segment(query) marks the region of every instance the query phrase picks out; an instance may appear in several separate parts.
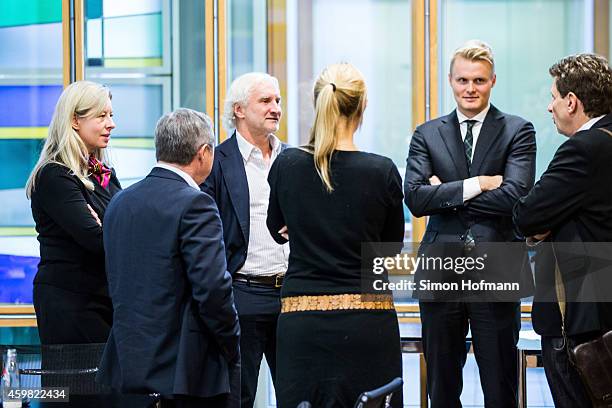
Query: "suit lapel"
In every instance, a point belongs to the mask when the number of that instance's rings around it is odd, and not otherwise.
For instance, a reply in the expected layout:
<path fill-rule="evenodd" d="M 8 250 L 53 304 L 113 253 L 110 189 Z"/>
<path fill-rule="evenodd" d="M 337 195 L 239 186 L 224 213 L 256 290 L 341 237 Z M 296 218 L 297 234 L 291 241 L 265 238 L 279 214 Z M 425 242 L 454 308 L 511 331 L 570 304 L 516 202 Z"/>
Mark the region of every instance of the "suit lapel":
<path fill-rule="evenodd" d="M 459 127 L 458 119 L 455 111 L 454 111 L 441 120 L 443 124 L 438 128 L 441 137 L 452 159 L 458 173 L 463 178 L 467 178 L 469 172 L 462 139 Z"/>
<path fill-rule="evenodd" d="M 504 123 L 503 121 L 504 115 L 492 105 L 486 116 L 481 129 L 475 148 L 471 168 L 471 174 L 475 175 L 480 174 L 480 169 L 487 154 L 491 147 L 497 139 L 503 127 Z"/>
<path fill-rule="evenodd" d="M 222 174 L 224 182 L 229 194 L 230 199 L 244 237 L 246 243 L 249 237 L 249 219 L 250 215 L 249 204 L 249 192 L 247 178 L 243 160 L 238 147 L 235 133 L 220 153 L 219 164 L 222 170 Z"/>

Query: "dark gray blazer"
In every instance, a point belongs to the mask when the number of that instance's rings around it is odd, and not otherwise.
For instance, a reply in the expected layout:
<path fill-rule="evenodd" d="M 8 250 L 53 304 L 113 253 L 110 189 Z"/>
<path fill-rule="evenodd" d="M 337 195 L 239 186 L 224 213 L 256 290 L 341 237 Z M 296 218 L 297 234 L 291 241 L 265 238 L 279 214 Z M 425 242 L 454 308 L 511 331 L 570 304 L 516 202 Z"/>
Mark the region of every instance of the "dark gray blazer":
<path fill-rule="evenodd" d="M 567 299 L 565 328 L 568 335 L 575 335 L 612 329 L 612 302 L 605 302 L 611 299 L 612 277 L 611 259 L 612 233 L 612 137 L 597 128 L 604 128 L 612 131 L 612 113 L 597 121 L 590 130 L 577 132 L 559 147 L 547 169 L 528 195 L 520 200 L 514 208 L 514 219 L 521 232 L 527 236 L 550 231 L 560 270 L 564 280 Z M 532 313 L 534 329 L 541 335 L 561 336 L 561 318 L 554 292 L 554 259 L 549 252 L 551 245 L 542 245 L 536 259 L 536 292 Z"/>
<path fill-rule="evenodd" d="M 415 216 L 430 216 L 426 231 L 419 252 L 437 256 L 463 257 L 463 240 L 468 228 L 477 243 L 502 243 L 520 241 L 515 235 L 512 220 L 512 208 L 519 198 L 527 194 L 534 182 L 536 146 L 534 129 L 531 123 L 519 117 L 503 113 L 491 105 L 483 124 L 476 144 L 471 167 L 467 164 L 456 111 L 417 127 L 411 141 L 404 184 L 406 205 Z M 488 258 L 485 270 L 473 279 L 489 279 L 493 276 L 503 276 L 520 282 L 519 298 L 533 294 L 533 278 L 526 262 L 525 249 L 520 245 L 514 244 L 505 251 L 497 251 Z M 497 189 L 485 192 L 464 203 L 463 198 L 463 180 L 478 175 L 503 175 L 503 184 Z M 451 276 L 433 276 L 418 268 L 415 278 L 417 282 L 423 279 L 444 279 Z M 433 175 L 438 176 L 443 183 L 439 185 L 430 185 L 429 178 Z M 476 251 L 472 256 L 479 256 Z"/>

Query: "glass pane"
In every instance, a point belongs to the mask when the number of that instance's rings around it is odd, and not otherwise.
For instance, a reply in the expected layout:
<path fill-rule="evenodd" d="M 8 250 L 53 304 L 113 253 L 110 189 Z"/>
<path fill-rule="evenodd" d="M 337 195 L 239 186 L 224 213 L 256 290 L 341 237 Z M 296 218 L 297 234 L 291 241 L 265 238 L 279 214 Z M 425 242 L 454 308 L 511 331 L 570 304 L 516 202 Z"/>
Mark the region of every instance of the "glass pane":
<path fill-rule="evenodd" d="M 162 14 L 162 1 L 144 2 L 124 2 L 105 0 L 90 0 L 85 2 L 86 16 L 86 65 L 90 67 L 125 68 L 163 67 L 164 62 L 164 22 Z"/>
<path fill-rule="evenodd" d="M 103 20 L 104 28 L 104 38 L 105 58 L 156 58 L 160 59 L 158 65 L 161 65 L 161 13 L 150 15 L 123 17 Z"/>
<path fill-rule="evenodd" d="M 161 13 L 162 7 L 162 0 L 133 1 L 117 0 L 103 0 L 103 14 L 107 17 L 126 16 L 144 14 Z"/>
<path fill-rule="evenodd" d="M 412 88 L 411 43 L 412 39 L 411 24 L 411 2 L 407 0 L 337 0 L 332 2 L 323 0 L 295 0 L 287 2 L 288 13 L 288 96 L 290 110 L 288 116 L 289 141 L 294 144 L 301 144 L 307 141 L 313 118 L 312 89 L 314 81 L 322 69 L 329 64 L 346 61 L 353 64 L 365 75 L 368 92 L 368 104 L 362 125 L 356 136 L 356 142 L 360 149 L 384 155 L 393 159 L 398 167 L 403 167 L 408 150 L 408 136 L 412 132 L 411 113 Z M 291 25 L 297 27 L 292 33 Z"/>
<path fill-rule="evenodd" d="M 117 172 L 117 176 L 121 181 L 123 189 L 143 178 L 156 163 L 155 156 L 152 152 L 151 146 L 146 148 L 130 147 L 114 147 L 112 153 L 112 164 Z"/>
<path fill-rule="evenodd" d="M 3 0 L 0 4 L 0 27 L 30 25 L 38 25 L 57 22 L 61 22 L 61 1 L 54 1 L 56 0 L 46 1 L 42 0 L 36 1 L 10 0 Z"/>
<path fill-rule="evenodd" d="M 22 70 L 61 69 L 62 63 L 62 28 L 61 23 L 46 23 L 42 24 L 15 26 L 0 26 L 0 33 L 0 70 L 6 69 L 15 71 Z M 49 41 L 49 39 L 59 39 L 59 42 Z"/>
<path fill-rule="evenodd" d="M 228 71 L 227 75 L 228 85 L 237 77 L 245 73 L 255 71 L 266 72 L 266 60 L 267 56 L 266 47 L 267 43 L 266 38 L 267 32 L 266 3 L 262 1 L 244 0 L 227 0 L 227 25 L 228 29 L 227 38 Z"/>
<path fill-rule="evenodd" d="M 0 303 L 32 303 L 32 282 L 38 262 L 39 251 L 29 202 L 25 195 L 24 186 L 38 156 L 58 97 L 62 90 L 62 47 L 61 0 L 1 0 L 0 6 L 0 162 L 3 166 L 0 183 Z"/>
<path fill-rule="evenodd" d="M 4 170 L 0 185 L 0 226 L 4 227 L 9 226 L 30 226 L 34 224 L 31 213 L 30 204 L 25 195 L 24 187 L 31 171 L 38 159 L 42 145 L 43 139 L 26 139 L 22 140 L 10 139 L 0 139 L 0 161 L 3 165 Z"/>
<path fill-rule="evenodd" d="M 153 137 L 154 133 L 154 129 L 157 121 L 162 115 L 163 109 L 163 92 L 162 85 L 116 84 L 109 85 L 111 88 L 113 96 L 113 104 L 114 118 L 117 123 L 117 127 L 113 132 L 113 137 Z M 136 105 L 139 109 L 133 109 Z"/>
<path fill-rule="evenodd" d="M 537 152 L 537 179 L 546 168 L 557 148 L 566 139 L 558 134 L 547 109 L 550 98 L 551 79 L 548 70 L 551 65 L 564 56 L 580 52 L 590 51 L 584 26 L 586 1 L 546 0 L 533 1 L 461 0 L 448 0 L 441 3 L 440 45 L 441 115 L 450 112 L 456 105 L 450 88 L 446 79 L 452 52 L 469 39 L 478 38 L 490 44 L 495 56 L 497 82 L 492 92 L 491 102 L 502 111 L 521 116 L 533 123 L 536 129 Z M 473 20 L 475 15 L 488 17 L 479 19 L 477 24 L 464 24 Z"/>
<path fill-rule="evenodd" d="M 32 291 L 32 283 L 38 267 L 39 259 L 37 256 L 30 256 L 8 255 L 3 250 L 0 256 L 0 282 L 1 286 L 0 295 L 0 304 L 7 303 L 32 303 L 33 294 Z M 10 244 L 21 243 L 27 245 L 28 240 L 0 237 L 0 245 L 7 250 L 7 253 L 19 252 L 21 249 Z M 36 340 L 38 336 L 34 336 L 32 340 Z M 13 345 L 19 343 L 9 343 Z"/>
<path fill-rule="evenodd" d="M 185 0 L 180 2 L 178 35 L 179 41 L 179 70 L 176 83 L 179 87 L 179 97 L 178 106 L 190 108 L 201 111 L 205 110 L 206 65 L 205 56 L 205 33 L 204 29 L 205 9 L 205 2 L 197 0 Z"/>
<path fill-rule="evenodd" d="M 178 106 L 188 107 L 201 111 L 205 110 L 205 40 L 204 20 L 205 2 L 197 0 L 170 1 L 164 0 L 126 2 L 121 0 L 86 0 L 87 29 L 86 46 L 87 64 L 85 72 L 86 78 L 109 86 L 113 95 L 113 109 L 116 126 L 110 142 L 109 155 L 120 181 L 124 187 L 141 179 L 147 175 L 156 162 L 153 137 L 156 123 L 163 114 Z"/>
<path fill-rule="evenodd" d="M 63 89 L 61 85 L 0 85 L 0 106 L 2 106 L 2 110 L 0 110 L 0 134 L 2 138 L 20 138 L 32 133 L 33 128 L 42 127 L 46 127 L 50 122 L 56 102 Z M 46 137 L 46 128 L 45 131 L 37 136 Z"/>

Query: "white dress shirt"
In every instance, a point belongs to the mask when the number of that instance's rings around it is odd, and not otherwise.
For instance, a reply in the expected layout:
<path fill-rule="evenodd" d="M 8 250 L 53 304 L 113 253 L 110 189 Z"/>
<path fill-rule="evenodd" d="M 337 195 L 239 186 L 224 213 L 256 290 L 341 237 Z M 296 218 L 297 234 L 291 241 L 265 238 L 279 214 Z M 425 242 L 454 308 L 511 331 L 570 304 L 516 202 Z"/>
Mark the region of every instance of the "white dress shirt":
<path fill-rule="evenodd" d="M 274 275 L 286 272 L 288 265 L 289 248 L 288 243 L 280 245 L 274 241 L 267 227 L 266 223 L 270 189 L 267 179 L 271 165 L 281 151 L 281 141 L 275 136 L 270 134 L 269 139 L 272 150 L 270 159 L 265 161 L 261 150 L 247 141 L 237 130 L 236 132 L 237 143 L 244 163 L 249 191 L 250 224 L 248 248 L 245 264 L 238 272 L 249 275 Z"/>
<path fill-rule="evenodd" d="M 475 152 L 479 135 L 484 121 L 487 114 L 490 109 L 490 105 L 489 103 L 485 109 L 470 119 L 457 109 L 456 113 L 458 118 L 462 140 L 464 141 L 467 133 L 467 120 L 472 120 L 477 122 L 473 124 L 472 130 L 473 140 L 470 161 L 472 160 Z M 482 193 L 478 179 L 478 175 L 464 180 L 463 183 L 463 203 L 477 196 Z"/>
<path fill-rule="evenodd" d="M 175 173 L 185 180 L 190 186 L 198 190 L 200 190 L 200 188 L 193 178 L 188 174 L 182 170 L 170 164 L 158 162 L 154 167 L 157 167 L 165 169 L 171 171 Z"/>
<path fill-rule="evenodd" d="M 606 115 L 602 115 L 591 119 L 582 125 L 576 132 L 587 130 L 591 129 L 593 125 L 605 116 Z"/>

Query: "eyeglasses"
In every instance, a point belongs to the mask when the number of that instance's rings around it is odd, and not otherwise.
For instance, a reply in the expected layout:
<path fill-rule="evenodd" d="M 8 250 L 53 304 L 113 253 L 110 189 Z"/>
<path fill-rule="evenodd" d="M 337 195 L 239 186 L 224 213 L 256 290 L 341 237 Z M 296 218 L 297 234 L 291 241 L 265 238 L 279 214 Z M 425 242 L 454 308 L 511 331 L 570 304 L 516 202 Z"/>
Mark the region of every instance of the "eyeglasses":
<path fill-rule="evenodd" d="M 200 145 L 197 149 L 198 152 L 202 147 L 208 146 L 211 150 L 214 150 L 215 145 L 213 144 L 215 143 L 204 143 Z"/>

